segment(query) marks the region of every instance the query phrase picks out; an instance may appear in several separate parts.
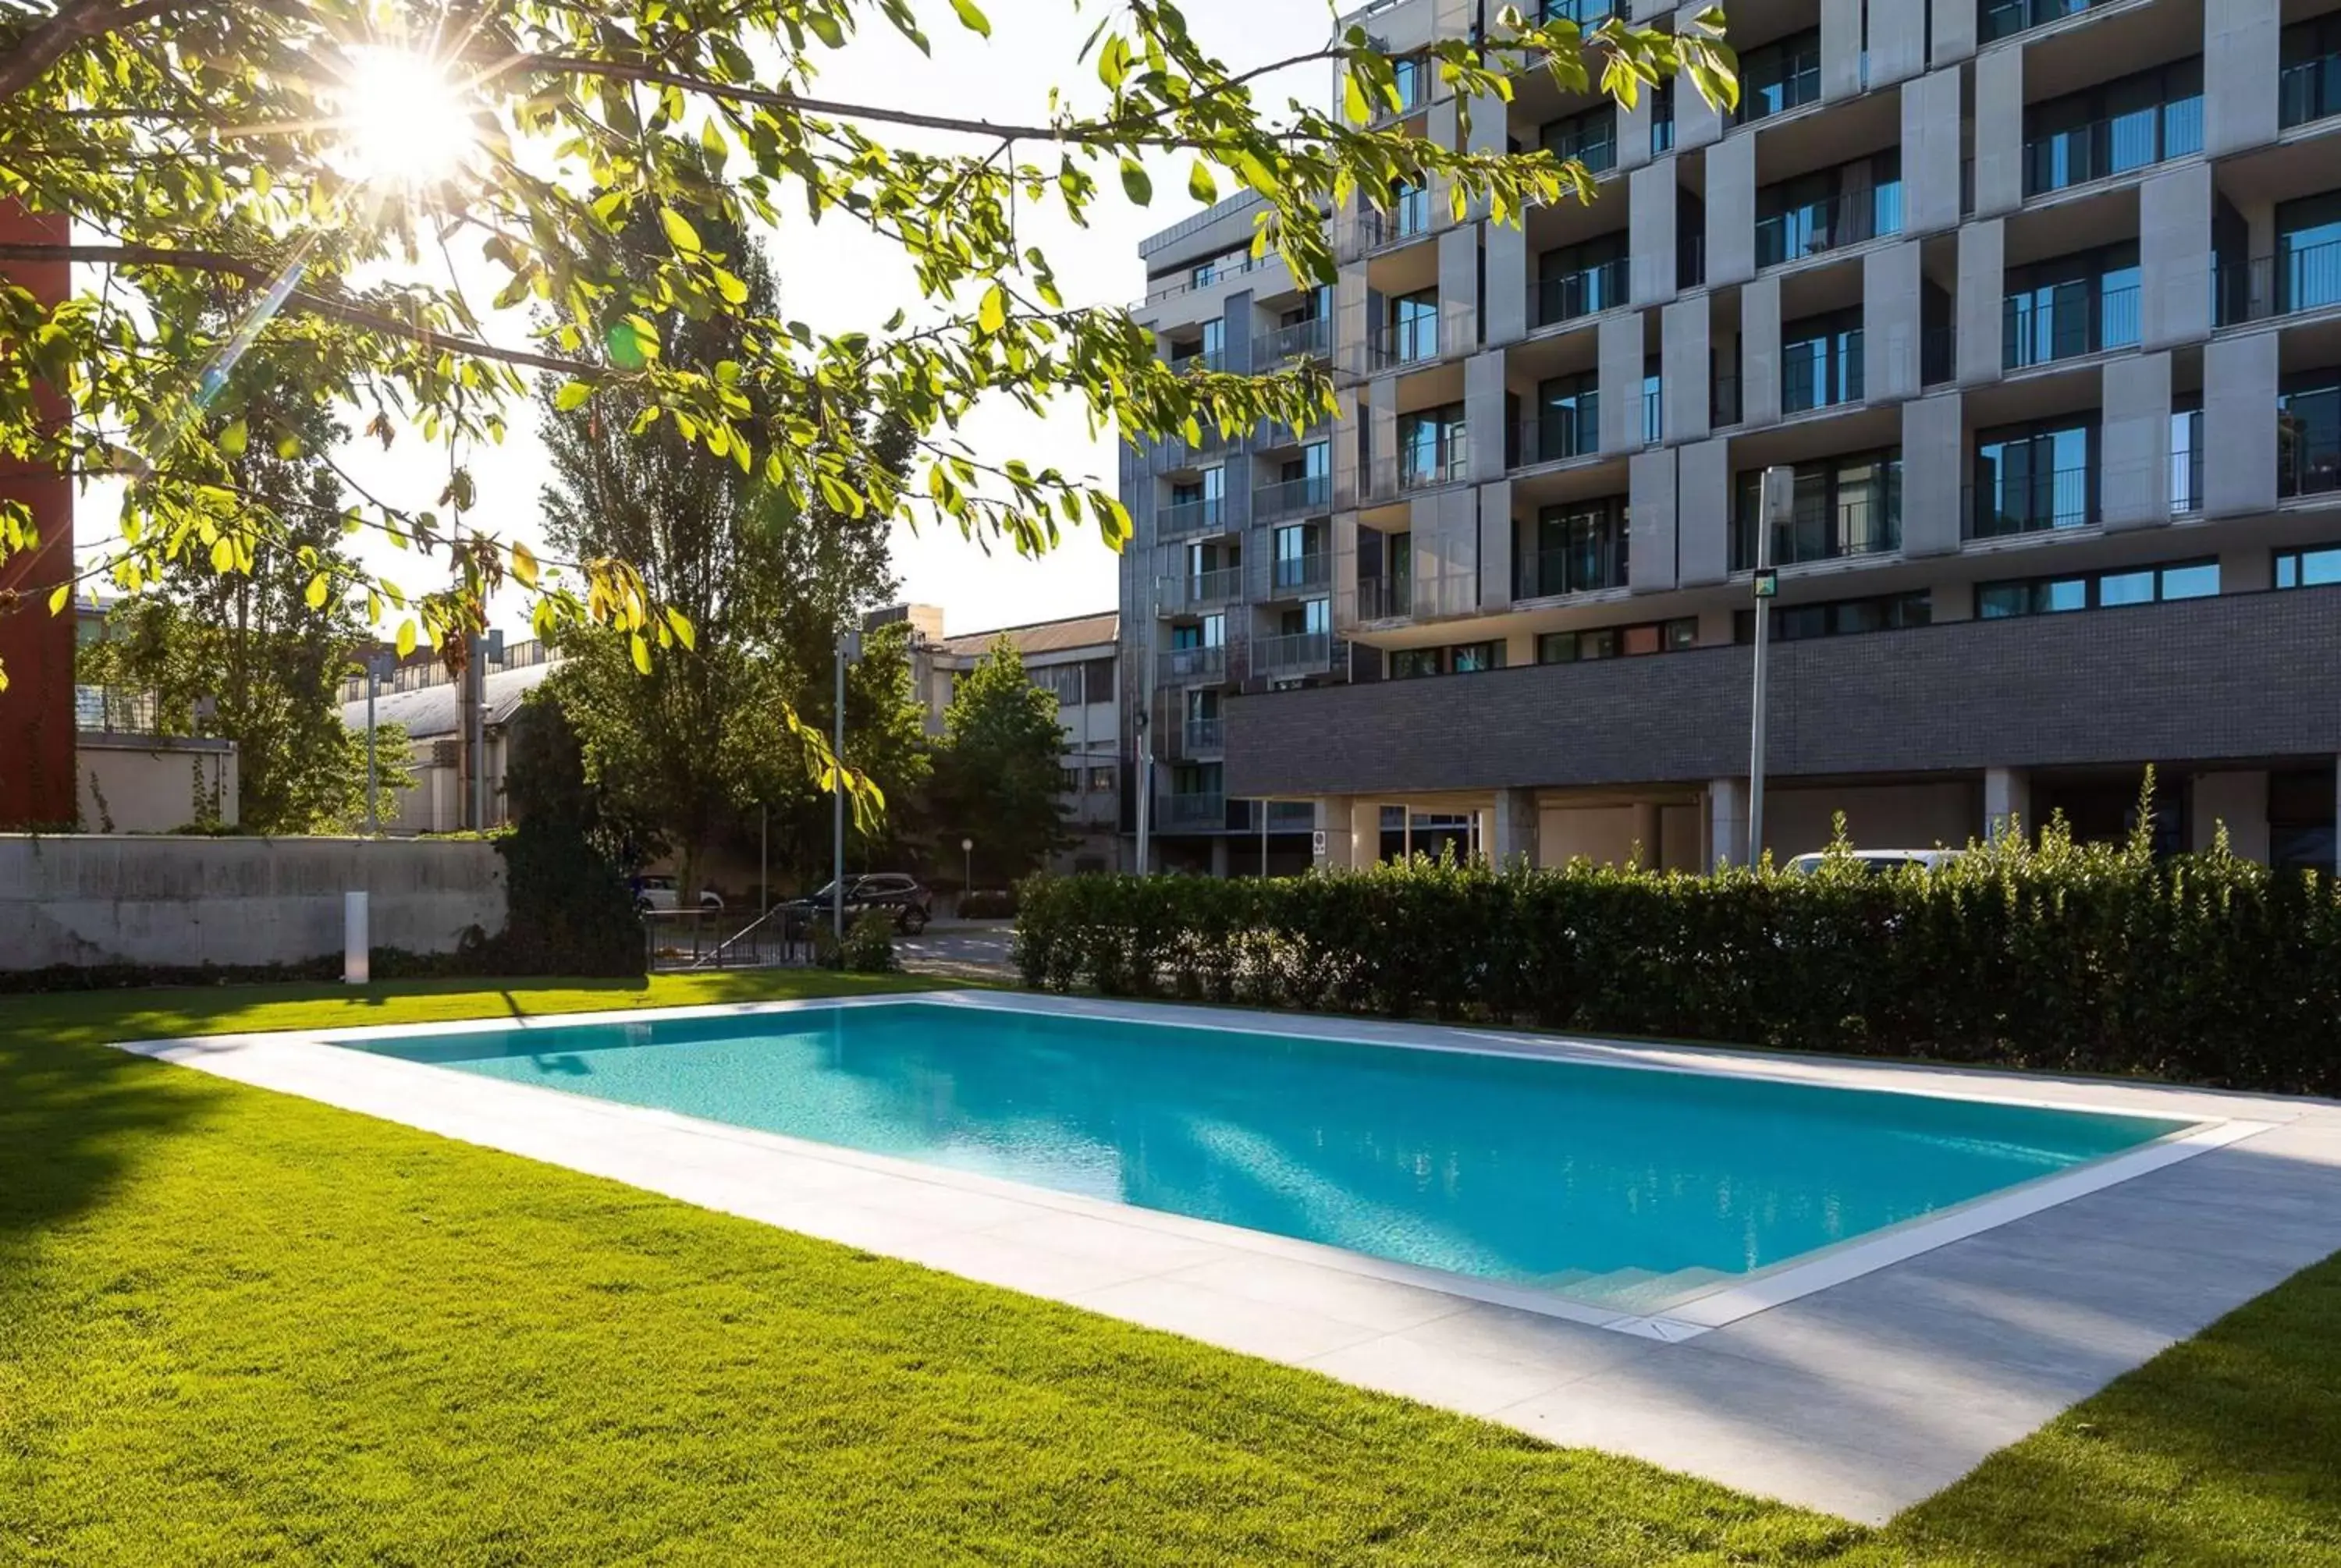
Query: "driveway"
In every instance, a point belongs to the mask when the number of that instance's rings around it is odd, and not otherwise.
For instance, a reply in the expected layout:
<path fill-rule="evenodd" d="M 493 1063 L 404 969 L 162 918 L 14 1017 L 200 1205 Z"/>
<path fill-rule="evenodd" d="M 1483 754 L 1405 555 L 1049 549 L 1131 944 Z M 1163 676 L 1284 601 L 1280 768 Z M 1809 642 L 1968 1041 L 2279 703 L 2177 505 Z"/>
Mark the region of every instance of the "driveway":
<path fill-rule="evenodd" d="M 894 948 L 905 971 L 982 981 L 1012 980 L 1017 976 L 1011 951 L 1013 921 L 939 921 L 916 937 L 897 936 Z"/>

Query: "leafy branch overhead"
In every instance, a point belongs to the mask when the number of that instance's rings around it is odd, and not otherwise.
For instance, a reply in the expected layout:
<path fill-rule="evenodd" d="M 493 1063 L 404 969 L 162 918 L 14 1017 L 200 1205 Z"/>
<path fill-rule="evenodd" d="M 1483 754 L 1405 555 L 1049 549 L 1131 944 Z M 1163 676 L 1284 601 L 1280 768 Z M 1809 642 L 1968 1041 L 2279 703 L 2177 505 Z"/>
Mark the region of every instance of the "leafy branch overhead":
<path fill-rule="evenodd" d="M 1135 440 L 1324 422 L 1334 405 L 1321 372 L 1252 376 L 1174 371 L 1125 309 L 1068 304 L 1047 255 L 1020 233 L 1019 216 L 1050 206 L 1080 223 L 1104 200 L 1153 201 L 1148 161 L 1181 164 L 1191 197 L 1256 199 L 1255 255 L 1280 253 L 1300 277 L 1330 283 L 1338 268 L 1325 214 L 1389 205 L 1400 183 L 1444 190 L 1451 209 L 1517 223 L 1529 205 L 1591 194 L 1581 165 L 1471 146 L 1470 116 L 1499 114 L 1524 72 L 1625 100 L 1679 70 L 1720 104 L 1734 94 L 1719 12 L 1670 35 L 1609 20 L 1592 31 L 1503 10 L 1486 39 L 1430 45 L 1425 64 L 1459 111 L 1453 145 L 1408 128 L 1393 63 L 1355 27 L 1304 56 L 1231 71 L 1163 0 L 1106 7 L 1079 51 L 1087 81 L 1018 124 L 823 95 L 818 67 L 875 26 L 931 46 L 911 0 L 37 0 L 0 18 L 0 193 L 60 220 L 47 236 L 0 244 L 0 267 L 72 261 L 77 286 L 61 304 L 1 286 L 0 457 L 128 481 L 118 546 L 90 569 L 136 592 L 192 551 L 241 571 L 292 536 L 281 511 L 235 486 L 233 442 L 299 452 L 301 433 L 254 405 L 260 389 L 339 407 L 384 445 L 409 431 L 444 449 L 414 468 L 445 474 L 412 497 L 355 492 L 337 520 L 443 561 L 446 574 L 422 592 L 366 572 L 317 580 L 411 645 L 463 638 L 508 581 L 532 595 L 540 633 L 583 621 L 625 629 L 639 664 L 693 631 L 620 556 L 542 560 L 470 518 L 469 453 L 503 438 L 508 406 L 550 375 L 556 410 L 590 411 L 622 385 L 633 432 L 662 425 L 799 510 L 941 523 L 1037 553 L 1082 526 L 1119 547 L 1131 522 L 1111 491 L 1091 479 L 975 451 L 957 433 L 980 403 L 1002 400 Z M 722 234 L 780 222 L 783 214 L 871 233 L 909 261 L 917 290 L 877 332 L 832 331 L 756 303 Z M 441 167 L 375 167 L 364 135 L 387 77 L 397 84 L 390 140 L 445 145 Z M 1316 61 L 1337 67 L 1340 109 L 1263 102 L 1255 86 L 1274 71 Z M 672 352 L 658 322 L 730 318 L 738 352 L 708 363 Z M 36 541 L 27 512 L 0 508 L 0 553 Z M 872 430 L 908 432 L 908 464 L 872 461 Z M 951 25 L 985 39 L 991 24 L 974 0 L 950 0 Z M 662 245 L 647 266 L 624 243 L 630 226 L 652 220 Z M 60 390 L 77 417 L 53 418 Z"/>

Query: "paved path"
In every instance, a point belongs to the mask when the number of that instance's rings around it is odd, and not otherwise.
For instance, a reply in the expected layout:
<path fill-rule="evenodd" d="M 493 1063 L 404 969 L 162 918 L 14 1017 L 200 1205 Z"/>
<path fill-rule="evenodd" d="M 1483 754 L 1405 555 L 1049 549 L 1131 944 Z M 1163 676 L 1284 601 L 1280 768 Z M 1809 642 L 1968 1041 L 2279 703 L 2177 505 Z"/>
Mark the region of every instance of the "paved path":
<path fill-rule="evenodd" d="M 991 981 L 1016 978 L 1011 950 L 1013 922 L 1004 921 L 939 921 L 918 937 L 897 937 L 895 945 L 898 957 L 908 972 Z"/>
<path fill-rule="evenodd" d="M 1860 1521 L 1879 1522 L 1938 1490 L 2111 1379 L 2341 1246 L 2341 1105 L 2008 1074 L 1569 1040 L 1483 1030 L 1216 1011 L 1219 1026 L 1569 1057 L 1804 1082 L 2102 1107 L 2222 1122 L 2238 1139 L 1847 1277 L 1842 1267 L 1793 1299 L 1756 1301 L 1698 1324 L 1697 1299 L 1667 1320 L 1525 1309 L 1500 1288 L 1244 1230 L 332 1046 L 328 1033 L 211 1037 L 127 1047 L 224 1076 L 633 1184 L 694 1204 L 931 1265 L 1502 1423 L 1553 1442 L 1609 1450 Z M 1171 1007 L 982 992 L 941 993 L 948 1004 L 1134 1017 L 1183 1016 Z M 344 1032 L 358 1036 L 510 1028 L 495 1020 Z M 706 1017 L 825 1005 L 780 1003 L 675 1010 Z M 965 952 L 1006 934 L 936 932 Z M 558 1017 L 523 1021 L 532 1028 L 587 1021 Z"/>

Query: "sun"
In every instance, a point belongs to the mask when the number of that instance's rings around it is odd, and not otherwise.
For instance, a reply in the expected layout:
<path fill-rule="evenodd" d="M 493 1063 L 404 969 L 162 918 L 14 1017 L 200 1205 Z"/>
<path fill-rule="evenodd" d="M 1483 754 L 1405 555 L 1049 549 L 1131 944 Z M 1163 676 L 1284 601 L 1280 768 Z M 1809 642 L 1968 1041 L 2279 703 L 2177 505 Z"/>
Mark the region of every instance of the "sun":
<path fill-rule="evenodd" d="M 352 51 L 347 76 L 336 89 L 336 126 L 344 143 L 351 175 L 370 184 L 413 188 L 434 184 L 457 174 L 476 141 L 469 104 L 442 63 L 421 52 L 391 45 L 366 45 Z"/>

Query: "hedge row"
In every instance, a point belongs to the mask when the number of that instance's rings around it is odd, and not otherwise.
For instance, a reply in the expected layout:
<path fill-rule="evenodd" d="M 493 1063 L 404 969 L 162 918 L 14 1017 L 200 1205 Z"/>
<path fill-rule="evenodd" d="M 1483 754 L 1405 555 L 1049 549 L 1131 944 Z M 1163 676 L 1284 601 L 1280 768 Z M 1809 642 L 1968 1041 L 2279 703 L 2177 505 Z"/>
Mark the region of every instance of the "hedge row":
<path fill-rule="evenodd" d="M 1270 880 L 1116 877 L 1036 878 L 1022 888 L 1016 958 L 1028 986 L 1317 1010 L 1534 1025 L 1552 1028 L 2126 1075 L 2277 1092 L 2341 1093 L 2341 900 L 2331 878 L 2271 870 L 2218 850 L 2157 861 L 2145 843 L 2077 847 L 2054 823 L 2041 843 L 1982 846 L 1941 869 L 1875 873 L 1841 852 L 1818 875 L 1734 869 L 1701 877 L 1575 863 L 1563 869 L 1504 871 L 1420 859 L 1366 871 Z"/>

